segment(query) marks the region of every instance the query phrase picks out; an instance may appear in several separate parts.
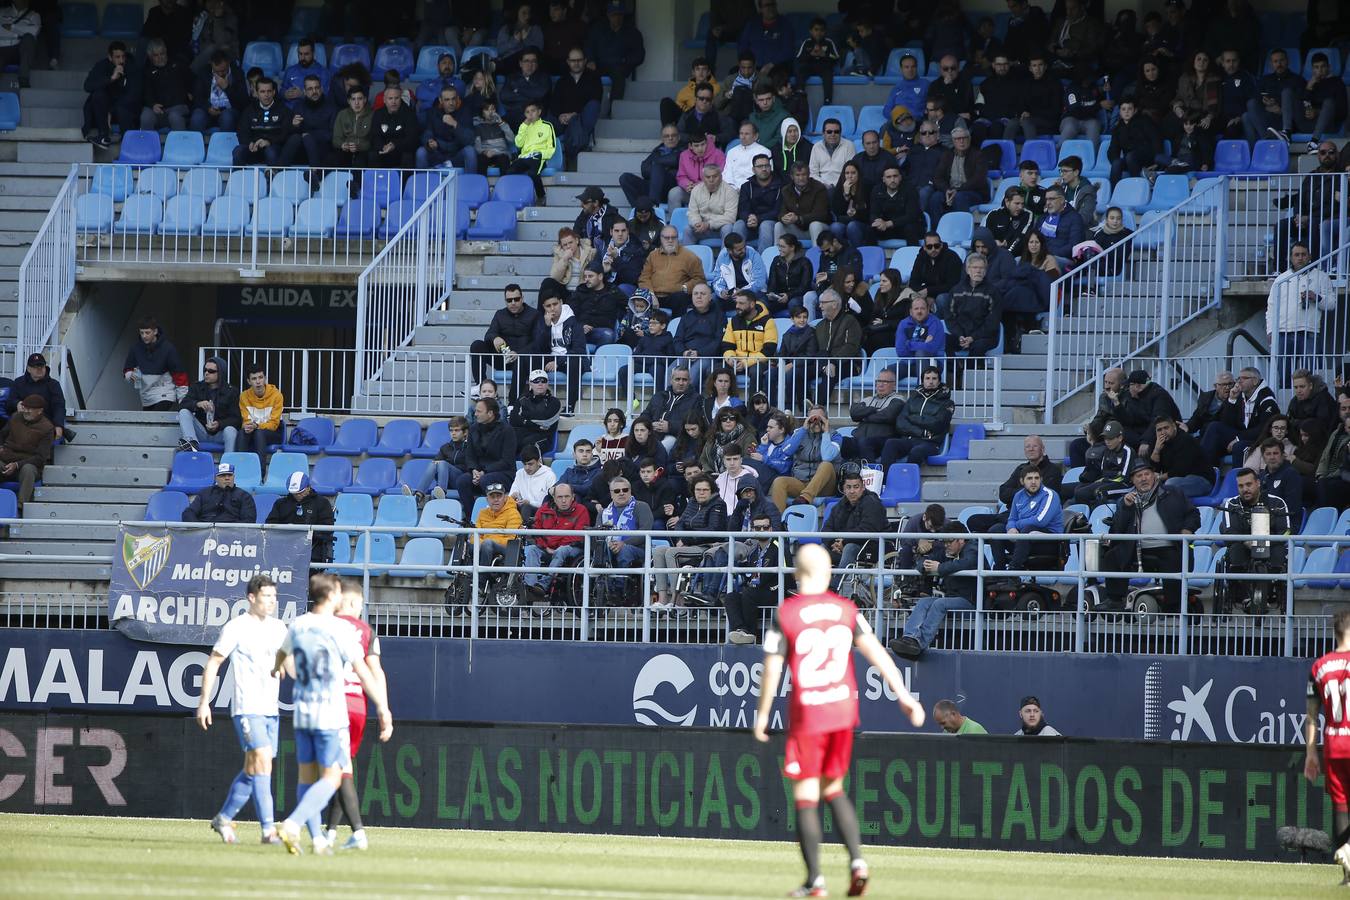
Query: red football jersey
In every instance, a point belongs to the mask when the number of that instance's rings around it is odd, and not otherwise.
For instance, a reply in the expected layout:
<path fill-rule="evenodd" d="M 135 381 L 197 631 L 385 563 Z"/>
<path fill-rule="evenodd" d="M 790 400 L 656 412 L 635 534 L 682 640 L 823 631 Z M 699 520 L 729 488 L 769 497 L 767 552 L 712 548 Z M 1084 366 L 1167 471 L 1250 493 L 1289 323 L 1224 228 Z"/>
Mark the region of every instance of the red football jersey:
<path fill-rule="evenodd" d="M 1350 758 L 1350 652 L 1332 652 L 1321 657 L 1312 665 L 1308 687 L 1308 697 L 1320 699 L 1324 719 L 1323 732 L 1323 752 L 1325 757 L 1335 759 Z"/>
<path fill-rule="evenodd" d="M 339 618 L 351 624 L 357 631 L 361 649 L 361 656 L 363 660 L 369 655 L 380 655 L 378 638 L 374 634 L 372 628 L 362 619 L 346 615 L 338 615 Z M 359 679 L 350 666 L 345 673 L 345 690 L 349 707 L 365 708 L 364 692 Z"/>
<path fill-rule="evenodd" d="M 798 595 L 785 599 L 764 642 L 766 652 L 785 656 L 792 680 L 789 708 L 789 732 L 798 735 L 822 733 L 854 728 L 859 721 L 858 694 L 851 653 L 856 635 L 872 633 L 870 627 L 852 602 L 831 592 L 816 595 Z"/>

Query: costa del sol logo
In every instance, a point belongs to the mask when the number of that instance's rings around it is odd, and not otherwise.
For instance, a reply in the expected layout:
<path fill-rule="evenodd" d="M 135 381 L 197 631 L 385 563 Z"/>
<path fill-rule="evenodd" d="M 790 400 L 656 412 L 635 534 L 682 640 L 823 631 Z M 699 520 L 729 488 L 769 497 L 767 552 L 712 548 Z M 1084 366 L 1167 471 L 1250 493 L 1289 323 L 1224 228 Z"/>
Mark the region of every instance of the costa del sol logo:
<path fill-rule="evenodd" d="M 692 705 L 686 713 L 673 712 L 666 709 L 657 701 L 656 694 L 662 685 L 670 685 L 676 694 L 680 694 L 694 682 L 694 676 L 687 664 L 679 657 L 669 654 L 660 654 L 649 659 L 639 672 L 635 680 L 633 690 L 633 704 L 635 719 L 639 724 L 654 726 L 672 725 L 691 726 L 694 722 L 698 705 Z"/>

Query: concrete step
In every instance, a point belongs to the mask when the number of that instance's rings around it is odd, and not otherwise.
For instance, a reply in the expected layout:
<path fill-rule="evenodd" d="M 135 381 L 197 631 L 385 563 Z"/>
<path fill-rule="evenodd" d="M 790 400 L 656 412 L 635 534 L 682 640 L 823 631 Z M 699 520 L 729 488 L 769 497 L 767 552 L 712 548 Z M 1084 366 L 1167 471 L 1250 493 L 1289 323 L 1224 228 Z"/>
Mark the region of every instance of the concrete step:
<path fill-rule="evenodd" d="M 106 582 L 110 577 L 111 572 L 109 563 L 103 562 L 77 563 L 67 562 L 58 562 L 52 563 L 35 562 L 23 564 L 22 576 L 25 580 L 38 581 L 54 581 L 66 583 L 79 581 L 90 582 Z M 109 546 L 117 535 L 115 529 L 110 529 Z M 58 531 L 61 529 L 49 527 L 45 531 Z M 60 550 L 52 550 L 53 554 L 59 554 Z M 60 540 L 53 540 L 53 544 L 57 544 Z"/>
<path fill-rule="evenodd" d="M 577 196 L 583 188 L 583 184 L 572 184 L 570 185 L 555 185 L 546 187 L 546 194 L 549 205 L 569 209 L 571 216 L 569 222 L 574 220 L 579 211 Z M 626 215 L 627 209 L 622 192 L 618 185 L 618 171 L 610 175 L 592 173 L 588 176 L 586 186 L 593 183 L 602 188 L 612 204 L 618 204 Z"/>
<path fill-rule="evenodd" d="M 148 468 L 158 466 L 167 472 L 171 466 L 174 450 L 167 447 L 158 448 L 144 447 L 111 447 L 91 445 L 84 440 L 84 435 L 80 434 L 76 444 L 55 447 L 54 461 L 59 465 L 102 467 Z"/>
<path fill-rule="evenodd" d="M 945 476 L 947 480 L 979 482 L 1000 482 L 1008 476 L 1012 466 L 1017 464 L 1006 460 L 969 460 L 965 461 L 955 461 L 948 464 L 945 470 Z"/>
<path fill-rule="evenodd" d="M 456 279 L 456 289 L 496 290 L 498 296 L 497 305 L 501 306 L 500 291 L 509 283 L 519 283 L 528 296 L 531 292 L 537 291 L 543 276 L 539 275 L 522 275 L 518 276 L 504 275 L 458 275 Z"/>
<path fill-rule="evenodd" d="M 152 426 L 172 425 L 178 421 L 176 412 L 109 409 L 78 410 L 71 415 L 87 425 L 100 424 L 132 424 Z"/>
<path fill-rule="evenodd" d="M 52 204 L 52 199 L 56 193 L 56 189 L 45 195 L 23 194 L 11 190 L 23 182 L 17 181 L 0 181 L 0 215 L 6 216 L 12 211 L 17 211 L 41 214 L 44 220 Z"/>
<path fill-rule="evenodd" d="M 626 97 L 625 99 L 612 101 L 610 115 L 613 120 L 633 120 L 648 123 L 659 120 L 659 106 L 651 100 L 661 98 L 643 99 Z M 662 97 L 669 97 L 673 94 L 663 94 Z M 674 88 L 678 92 L 678 85 Z"/>
<path fill-rule="evenodd" d="M 17 267 L 21 264 L 29 248 L 27 242 L 19 245 L 12 244 L 8 245 L 0 244 L 0 265 Z"/>
<path fill-rule="evenodd" d="M 648 153 L 642 152 L 588 152 L 580 155 L 578 159 L 578 174 L 594 173 L 623 173 L 627 172 L 638 173 L 642 162 Z"/>
<path fill-rule="evenodd" d="M 923 482 L 921 497 L 926 502 L 961 502 L 969 504 L 996 504 L 998 499 L 997 490 L 1002 479 L 996 481 L 984 482 L 937 480 L 931 480 Z"/>
<path fill-rule="evenodd" d="M 515 252 L 517 246 L 512 243 L 512 253 L 508 256 L 494 256 L 483 259 L 483 275 L 537 276 L 541 278 L 549 275 L 552 261 L 550 257 L 519 255 Z"/>
<path fill-rule="evenodd" d="M 71 170 L 71 164 L 55 161 L 16 161 L 0 163 L 0 177 L 7 177 L 11 176 L 22 177 L 41 176 L 65 178 Z"/>
<path fill-rule="evenodd" d="M 450 310 L 434 310 L 428 317 L 428 326 L 440 326 L 485 327 L 490 323 L 493 311 L 474 308 L 457 308 Z"/>
<path fill-rule="evenodd" d="M 654 134 L 653 136 L 645 139 L 641 138 L 607 138 L 597 137 L 594 142 L 594 151 L 588 151 L 580 155 L 578 161 L 579 169 L 581 160 L 590 152 L 639 153 L 645 155 L 657 143 L 658 135 Z"/>
<path fill-rule="evenodd" d="M 353 414 L 373 414 L 398 413 L 408 408 L 411 398 L 405 394 L 387 395 L 372 393 L 353 399 Z M 466 413 L 466 405 L 464 399 L 454 399 L 417 397 L 418 408 L 426 411 L 425 415 L 443 416 L 462 415 Z"/>
<path fill-rule="evenodd" d="M 655 143 L 659 136 L 659 122 L 653 117 L 645 119 L 602 119 L 597 123 L 596 138 L 622 138 L 644 140 L 650 145 Z"/>
<path fill-rule="evenodd" d="M 535 239 L 527 239 L 518 232 L 524 225 L 518 226 L 517 240 L 503 242 L 460 242 L 457 263 L 461 260 L 467 262 L 474 261 L 478 258 L 500 256 L 507 253 L 514 257 L 526 257 L 533 256 L 551 259 L 553 249 L 556 245 L 556 228 L 534 224 L 534 228 L 551 230 L 552 234 L 547 237 Z M 508 245 L 503 250 L 503 244 Z"/>
<path fill-rule="evenodd" d="M 578 203 L 575 199 L 575 191 L 564 199 L 551 201 L 550 205 L 542 207 L 533 206 L 525 209 L 519 221 L 553 222 L 570 225 L 574 222 L 580 211 Z M 622 199 L 622 194 L 615 188 L 616 196 Z M 556 238 L 556 227 L 555 229 L 553 237 Z"/>
<path fill-rule="evenodd" d="M 35 490 L 34 499 L 51 503 L 88 504 L 103 504 L 110 503 L 133 504 L 138 503 L 144 505 L 153 491 L 144 486 L 124 487 L 61 486 L 51 486 L 45 484 Z"/>
<path fill-rule="evenodd" d="M 169 467 L 136 467 L 103 465 L 59 464 L 46 466 L 43 471 L 44 486 L 117 487 L 134 487 L 152 490 L 162 489 L 168 479 Z M 57 448 L 58 453 L 65 448 Z"/>
<path fill-rule="evenodd" d="M 626 106 L 635 101 L 645 101 L 645 105 L 650 109 L 653 103 L 665 97 L 674 97 L 686 82 L 682 81 L 667 81 L 658 79 L 635 81 L 631 82 L 625 86 L 625 100 L 614 101 L 614 107 Z M 618 115 L 617 111 L 613 114 Z"/>
<path fill-rule="evenodd" d="M 127 503 L 92 503 L 46 502 L 32 501 L 24 506 L 24 521 L 40 522 L 44 520 L 83 519 L 114 522 L 119 521 L 136 521 L 142 518 L 144 511 L 144 503 L 131 504 Z"/>
<path fill-rule="evenodd" d="M 18 162 L 41 163 L 93 163 L 93 146 L 87 143 L 49 142 L 21 142 L 17 150 L 17 158 Z"/>
<path fill-rule="evenodd" d="M 971 442 L 970 460 L 998 460 L 1016 462 L 1024 460 L 1022 435 L 1011 433 L 1003 435 L 996 439 Z M 1038 428 L 1029 433 L 1036 433 L 1041 435 L 1046 447 L 1046 454 L 1053 459 L 1060 459 L 1065 455 L 1068 439 L 1062 436 L 1054 437 L 1047 434 L 1041 434 L 1043 428 Z"/>
<path fill-rule="evenodd" d="M 11 196 L 15 195 L 41 197 L 45 199 L 49 209 L 51 204 L 50 200 L 58 193 L 65 179 L 65 174 L 57 174 L 12 178 L 6 178 L 0 188 L 5 194 Z"/>
<path fill-rule="evenodd" d="M 20 101 L 22 107 L 82 107 L 87 96 L 83 90 L 83 84 L 75 87 L 67 88 L 40 87 L 26 88 L 20 91 Z"/>
<path fill-rule="evenodd" d="M 78 443 L 75 447 L 90 445 L 102 447 L 119 447 L 134 448 L 145 447 L 176 448 L 180 433 L 175 425 L 92 422 L 78 427 Z"/>
<path fill-rule="evenodd" d="M 73 108 L 62 108 L 22 107 L 20 125 L 38 128 L 78 128 L 82 126 L 83 118 L 81 108 L 77 106 Z"/>
<path fill-rule="evenodd" d="M 501 290 L 481 289 L 462 289 L 467 279 L 462 276 L 457 279 L 457 288 L 451 299 L 452 312 L 465 312 L 486 311 L 490 321 L 490 314 L 503 306 Z M 533 306 L 535 298 L 527 298 Z"/>
<path fill-rule="evenodd" d="M 3 213 L 4 219 L 7 226 L 16 230 L 26 231 L 35 234 L 47 217 L 49 211 L 39 210 L 10 210 Z M 49 199 L 47 204 L 49 209 L 51 204 Z"/>
<path fill-rule="evenodd" d="M 52 91 L 74 92 L 79 94 L 78 104 L 82 106 L 84 99 L 83 86 L 87 71 L 61 70 L 33 70 L 30 79 L 32 87 L 24 92 Z"/>
<path fill-rule="evenodd" d="M 88 556 L 99 561 L 110 562 L 111 554 L 116 545 L 112 542 L 80 541 L 64 541 L 12 540 L 4 543 L 2 552 L 9 555 L 28 556 L 43 556 L 56 554 L 72 556 Z M 17 526 L 17 530 L 23 531 L 24 526 Z M 24 573 L 28 574 L 29 570 L 25 566 Z"/>

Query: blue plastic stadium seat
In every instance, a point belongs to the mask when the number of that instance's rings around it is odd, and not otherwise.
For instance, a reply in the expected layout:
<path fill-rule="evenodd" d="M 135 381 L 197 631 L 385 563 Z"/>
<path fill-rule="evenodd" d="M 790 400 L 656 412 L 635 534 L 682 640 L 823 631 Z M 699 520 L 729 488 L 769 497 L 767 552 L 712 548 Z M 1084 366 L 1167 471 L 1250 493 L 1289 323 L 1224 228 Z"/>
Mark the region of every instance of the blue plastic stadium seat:
<path fill-rule="evenodd" d="M 493 46 L 471 46 L 463 49 L 460 59 L 461 68 L 474 57 L 480 55 L 486 55 L 494 60 L 498 58 L 498 50 Z"/>
<path fill-rule="evenodd" d="M 254 167 L 233 170 L 228 177 L 224 196 L 242 198 L 251 204 L 257 200 L 268 197 L 268 186 L 262 169 Z"/>
<path fill-rule="evenodd" d="M 359 44 L 340 44 L 334 47 L 330 56 L 331 62 L 330 67 L 335 71 L 353 63 L 359 63 L 369 70 L 372 64 L 370 52 L 366 46 Z"/>
<path fill-rule="evenodd" d="M 434 458 L 442 445 L 450 441 L 449 421 L 442 419 L 438 419 L 430 423 L 420 444 L 411 450 L 411 456 L 416 459 L 430 459 Z"/>
<path fill-rule="evenodd" d="M 868 246 L 858 247 L 863 263 L 862 273 L 865 280 L 871 280 L 879 276 L 885 265 L 885 253 L 880 247 Z"/>
<path fill-rule="evenodd" d="M 416 66 L 415 60 L 412 52 L 408 47 L 398 44 L 387 44 L 380 47 L 376 52 L 373 63 L 372 75 L 375 80 L 382 80 L 387 70 L 396 70 L 403 79 L 408 80 Z"/>
<path fill-rule="evenodd" d="M 421 442 L 422 433 L 420 421 L 409 419 L 396 419 L 385 425 L 376 444 L 367 450 L 368 455 L 376 457 L 401 457 L 407 455 Z"/>
<path fill-rule="evenodd" d="M 188 495 L 181 490 L 166 490 L 156 492 L 149 497 L 144 515 L 145 520 L 151 522 L 182 522 L 182 514 L 190 502 Z M 5 495 L 12 499 L 15 495 L 8 490 L 0 491 L 0 507 L 4 506 Z M 15 517 L 13 509 L 7 510 L 0 508 L 0 518 Z"/>
<path fill-rule="evenodd" d="M 402 200 L 420 206 L 445 180 L 446 176 L 444 170 L 435 171 L 417 171 L 410 175 L 404 185 L 402 195 Z"/>
<path fill-rule="evenodd" d="M 375 526 L 405 529 L 402 533 L 417 526 L 419 515 L 416 499 L 412 496 L 406 496 L 400 493 L 394 493 L 381 496 L 374 522 Z M 439 544 L 439 539 L 434 539 Z"/>
<path fill-rule="evenodd" d="M 362 462 L 357 470 L 355 479 L 349 489 L 354 491 L 378 495 L 397 483 L 397 464 L 390 458 L 370 458 Z"/>
<path fill-rule="evenodd" d="M 21 111 L 19 95 L 14 93 L 0 94 L 0 131 L 11 131 L 17 129 L 21 120 Z"/>
<path fill-rule="evenodd" d="M 581 385 L 596 386 L 620 386 L 618 380 L 619 371 L 626 366 L 631 368 L 632 350 L 629 346 L 621 344 L 612 344 L 599 347 L 592 358 L 591 369 L 581 376 Z"/>
<path fill-rule="evenodd" d="M 173 197 L 165 204 L 163 218 L 159 228 L 159 233 L 168 236 L 196 236 L 200 234 L 206 218 L 206 205 L 200 197 L 181 195 Z"/>
<path fill-rule="evenodd" d="M 402 486 L 406 484 L 409 490 L 416 490 L 426 472 L 431 467 L 431 460 L 425 459 L 412 458 L 403 463 L 399 468 L 396 484 L 385 491 L 386 494 L 402 493 Z"/>
<path fill-rule="evenodd" d="M 1237 495 L 1237 486 L 1236 469 L 1229 471 L 1224 477 L 1222 481 L 1209 496 L 1192 498 L 1195 506 L 1219 507 L 1227 499 Z"/>
<path fill-rule="evenodd" d="M 78 196 L 75 203 L 76 226 L 77 232 L 86 234 L 93 233 L 109 234 L 113 231 L 114 211 L 113 198 L 103 194 L 91 193 Z"/>
<path fill-rule="evenodd" d="M 387 209 L 385 218 L 376 233 L 379 238 L 387 240 L 396 236 L 412 217 L 416 210 L 416 205 L 413 201 L 400 200 L 391 203 Z"/>
<path fill-rule="evenodd" d="M 882 347 L 873 352 L 861 375 L 856 375 L 843 378 L 838 385 L 839 390 L 846 392 L 861 391 L 871 392 L 878 374 L 886 368 L 896 366 L 898 359 L 895 347 Z"/>
<path fill-rule="evenodd" d="M 900 63 L 903 56 L 908 55 L 915 57 L 918 72 L 921 77 L 927 70 L 926 59 L 924 51 L 921 47 L 906 46 L 892 49 L 889 55 L 883 72 L 875 77 L 874 81 L 879 84 L 897 84 L 901 77 Z"/>
<path fill-rule="evenodd" d="M 317 416 L 299 420 L 292 429 L 288 438 L 282 445 L 282 450 L 310 455 L 322 453 L 333 443 L 336 428 L 333 419 Z M 301 443 L 297 441 L 298 431 L 313 439 L 313 443 Z"/>
<path fill-rule="evenodd" d="M 206 151 L 204 139 L 201 133 L 193 131 L 172 131 L 166 137 L 163 149 L 162 161 L 167 165 L 180 166 L 196 166 L 204 163 Z"/>
<path fill-rule="evenodd" d="M 1267 174 L 1271 175 L 1288 173 L 1290 164 L 1288 146 L 1286 142 L 1278 140 L 1258 140 L 1252 148 L 1252 153 L 1248 171 L 1257 174 Z"/>
<path fill-rule="evenodd" d="M 1025 141 L 1020 155 L 1019 162 L 1027 160 L 1035 161 L 1039 166 L 1042 173 L 1046 173 L 1046 178 L 1057 166 L 1057 156 L 1054 141 L 1050 139 L 1038 138 Z"/>
<path fill-rule="evenodd" d="M 367 452 L 378 443 L 378 426 L 372 418 L 351 418 L 340 425 L 333 441 L 325 451 L 328 455 L 359 456 Z"/>
<path fill-rule="evenodd" d="M 993 146 L 998 147 L 1000 152 L 1000 159 L 998 165 L 989 169 L 991 176 L 996 174 L 1006 177 L 1011 176 L 1015 177 L 1018 171 L 1016 150 L 1014 142 L 1010 140 L 996 139 L 982 141 L 981 150 Z"/>
<path fill-rule="evenodd" d="M 423 81 L 437 78 L 439 74 L 438 64 L 440 57 L 444 54 L 454 55 L 453 49 L 445 45 L 425 45 L 420 50 L 417 57 L 415 68 L 409 79 L 415 81 Z"/>
<path fill-rule="evenodd" d="M 163 206 L 159 198 L 149 194 L 133 194 L 123 204 L 121 214 L 114 227 L 115 232 L 125 234 L 150 235 L 154 233 L 163 218 Z"/>
<path fill-rule="evenodd" d="M 232 464 L 235 468 L 235 481 L 237 486 L 251 492 L 256 490 L 261 484 L 263 479 L 261 465 L 259 458 L 256 454 L 248 451 L 238 451 L 222 454 L 219 462 Z"/>
<path fill-rule="evenodd" d="M 858 110 L 857 120 L 854 135 L 859 136 L 869 130 L 881 131 L 885 126 L 884 105 L 865 105 Z"/>
<path fill-rule="evenodd" d="M 344 206 L 336 228 L 336 234 L 341 237 L 372 239 L 382 217 L 377 197 L 360 197 L 348 203 Z"/>
<path fill-rule="evenodd" d="M 214 484 L 214 459 L 210 453 L 202 452 L 179 452 L 174 455 L 170 478 L 166 485 L 167 489 L 195 493 Z"/>
<path fill-rule="evenodd" d="M 492 200 L 479 207 L 475 221 L 467 230 L 466 234 L 470 239 L 491 240 L 514 240 L 516 235 L 517 221 L 516 215 L 517 207 L 508 201 Z"/>
<path fill-rule="evenodd" d="M 349 489 L 352 483 L 352 467 L 351 460 L 344 457 L 326 456 L 317 460 L 310 475 L 311 485 L 316 492 L 325 496 L 331 496 Z"/>
<path fill-rule="evenodd" d="M 330 172 L 325 175 L 314 197 L 334 202 L 340 207 L 344 206 L 350 198 L 350 183 L 352 179 L 352 173 L 344 171 Z"/>
<path fill-rule="evenodd" d="M 423 529 L 430 528 L 438 528 L 442 529 L 453 527 L 453 523 L 463 519 L 463 515 L 461 503 L 458 499 L 450 498 L 429 500 L 424 504 L 418 526 Z M 451 521 L 446 521 L 439 516 L 447 516 Z"/>
<path fill-rule="evenodd" d="M 1311 536 L 1333 534 L 1338 518 L 1338 511 L 1333 507 L 1325 506 L 1314 509 L 1307 513 L 1306 519 L 1298 533 Z M 1330 542 L 1322 541 L 1315 541 L 1310 544 L 1316 546 L 1326 546 Z"/>
<path fill-rule="evenodd" d="M 822 105 L 818 111 L 810 134 L 817 135 L 822 135 L 824 122 L 828 119 L 833 118 L 838 119 L 841 124 L 841 135 L 846 136 L 853 134 L 856 129 L 855 113 L 851 106 L 835 104 L 833 105 Z"/>
<path fill-rule="evenodd" d="M 528 176 L 520 174 L 509 174 L 501 177 L 497 181 L 492 195 L 494 200 L 506 202 L 512 204 L 517 211 L 534 204 L 535 196 L 533 184 Z"/>
<path fill-rule="evenodd" d="M 889 507 L 904 502 L 918 502 L 921 498 L 922 484 L 918 465 L 906 462 L 892 464 L 886 472 L 881 494 L 882 505 Z"/>
<path fill-rule="evenodd" d="M 1141 209 L 1141 211 L 1165 211 L 1188 199 L 1190 195 L 1189 177 L 1182 174 L 1162 174 L 1157 177 L 1153 187 L 1152 197 Z"/>
<path fill-rule="evenodd" d="M 454 221 L 455 225 L 455 239 L 462 240 L 466 238 L 468 229 L 472 225 L 473 215 L 468 205 L 457 201 Z"/>
<path fill-rule="evenodd" d="M 361 493 L 344 491 L 338 494 L 334 503 L 335 525 L 342 527 L 363 527 L 371 525 L 374 520 L 374 508 L 373 499 L 370 495 Z"/>
<path fill-rule="evenodd" d="M 945 243 L 952 247 L 968 247 L 972 239 L 974 223 L 970 212 L 946 212 L 939 221 L 935 230 Z"/>
<path fill-rule="evenodd" d="M 927 462 L 931 465 L 946 465 L 953 461 L 969 460 L 970 446 L 973 441 L 985 439 L 985 429 L 982 424 L 972 423 L 955 425 L 950 436 L 950 441 L 946 452 L 928 458 Z"/>
<path fill-rule="evenodd" d="M 307 172 L 299 169 L 287 169 L 276 173 L 272 179 L 267 196 L 288 200 L 294 205 L 309 198 L 311 193 Z"/>
<path fill-rule="evenodd" d="M 1148 179 L 1141 177 L 1127 177 L 1121 179 L 1112 190 L 1112 205 L 1134 212 L 1141 212 L 1148 205 L 1151 191 Z"/>
<path fill-rule="evenodd" d="M 564 455 L 571 456 L 574 445 L 580 440 L 585 439 L 593 442 L 604 435 L 603 425 L 596 423 L 583 423 L 572 428 L 569 432 L 563 450 Z"/>
<path fill-rule="evenodd" d="M 490 199 L 489 186 L 486 176 L 474 173 L 465 173 L 457 177 L 458 187 L 458 201 L 472 209 L 476 209 Z"/>
<path fill-rule="evenodd" d="M 1096 151 L 1092 141 L 1085 139 L 1070 139 L 1063 142 L 1058 151 L 1057 164 L 1069 156 L 1077 156 L 1082 160 L 1084 170 L 1090 167 L 1095 160 Z"/>
<path fill-rule="evenodd" d="M 1251 157 L 1247 142 L 1243 140 L 1222 140 L 1217 142 L 1215 149 L 1213 174 L 1227 174 L 1244 173 L 1250 170 Z"/>
<path fill-rule="evenodd" d="M 1342 73 L 1341 51 L 1335 47 L 1315 47 L 1309 49 L 1303 60 L 1302 70 L 1302 76 L 1306 81 L 1312 78 L 1312 57 L 1319 52 L 1327 56 L 1332 77 Z"/>
<path fill-rule="evenodd" d="M 229 167 L 233 165 L 233 152 L 239 143 L 237 135 L 234 131 L 218 131 L 210 136 L 205 161 L 205 165 L 220 167 Z"/>
<path fill-rule="evenodd" d="M 340 212 L 338 205 L 334 202 L 326 199 L 312 198 L 302 201 L 296 211 L 294 223 L 289 232 L 292 237 L 303 238 L 328 238 L 334 235 Z"/>
<path fill-rule="evenodd" d="M 308 472 L 309 468 L 307 456 L 299 453 L 282 451 L 271 455 L 265 479 L 258 491 L 263 493 L 280 494 L 287 494 L 287 482 L 291 474 L 298 472 Z"/>
<path fill-rule="evenodd" d="M 103 12 L 102 37 L 113 39 L 134 39 L 139 38 L 143 24 L 144 15 L 141 3 L 115 3 L 106 5 Z"/>
<path fill-rule="evenodd" d="M 61 26 L 61 33 L 62 37 L 83 38 L 93 38 L 98 36 L 98 10 L 95 4 L 86 2 L 76 2 L 74 3 L 62 3 L 61 8 L 62 17 Z"/>
<path fill-rule="evenodd" d="M 157 131 L 136 129 L 124 133 L 121 143 L 118 162 L 136 165 L 152 165 L 160 161 L 161 157 L 160 137 Z"/>
<path fill-rule="evenodd" d="M 169 166 L 155 165 L 140 170 L 137 180 L 136 192 L 153 195 L 163 201 L 178 194 L 178 182 L 177 171 Z"/>
<path fill-rule="evenodd" d="M 250 226 L 250 230 L 256 230 L 259 236 L 274 237 L 284 237 L 294 221 L 295 207 L 289 200 L 273 197 L 266 197 L 257 202 Z"/>
<path fill-rule="evenodd" d="M 701 244 L 695 244 L 685 248 L 699 257 L 705 274 L 710 280 L 713 276 L 714 256 L 712 249 L 708 246 Z M 813 247 L 813 250 L 818 249 Z"/>
<path fill-rule="evenodd" d="M 275 78 L 285 69 L 283 49 L 279 43 L 268 41 L 252 41 L 245 46 L 241 65 L 245 72 L 254 67 L 262 69 L 264 75 L 270 78 Z"/>
<path fill-rule="evenodd" d="M 359 194 L 359 198 L 374 198 L 378 206 L 382 209 L 388 206 L 390 202 L 400 197 L 402 192 L 401 171 L 393 169 L 369 169 L 361 171 Z"/>
<path fill-rule="evenodd" d="M 95 193 L 110 196 L 115 202 L 120 202 L 133 192 L 134 186 L 134 171 L 130 166 L 109 164 L 97 166 L 94 171 L 89 189 L 90 193 Z"/>
<path fill-rule="evenodd" d="M 915 246 L 911 247 L 902 247 L 895 250 L 892 256 L 890 265 L 898 271 L 903 282 L 907 282 L 920 251 L 920 247 Z"/>
<path fill-rule="evenodd" d="M 249 202 L 240 197 L 220 197 L 211 204 L 202 232 L 203 236 L 221 237 L 238 236 L 242 234 L 249 221 Z"/>

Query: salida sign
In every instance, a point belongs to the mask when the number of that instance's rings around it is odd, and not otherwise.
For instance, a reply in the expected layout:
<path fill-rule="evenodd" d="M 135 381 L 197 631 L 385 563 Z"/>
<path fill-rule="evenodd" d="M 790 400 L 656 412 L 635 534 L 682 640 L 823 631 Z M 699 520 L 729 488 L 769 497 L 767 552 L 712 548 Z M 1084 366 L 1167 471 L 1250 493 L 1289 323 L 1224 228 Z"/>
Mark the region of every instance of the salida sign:
<path fill-rule="evenodd" d="M 238 285 L 220 286 L 217 291 L 217 312 L 219 316 L 230 318 L 284 320 L 311 322 L 326 321 L 348 323 L 354 320 L 357 306 L 357 289 L 353 286 L 307 285 L 270 285 Z"/>
<path fill-rule="evenodd" d="M 1330 828 L 1330 810 L 1321 787 L 1305 782 L 1298 750 L 1246 745 L 1208 746 L 997 737 L 863 735 L 857 741 L 848 787 L 867 841 L 880 844 L 1281 860 L 1275 830 L 1285 824 Z M 364 816 L 375 824 L 782 840 L 795 829 L 790 783 L 781 777 L 782 739 L 760 746 L 744 731 L 641 728 L 450 727 L 398 723 L 391 743 L 366 742 L 356 765 Z M 219 793 L 238 769 L 238 748 L 226 724 L 204 735 L 189 717 L 56 717 L 17 715 L 0 727 L 0 779 L 23 779 L 0 803 L 0 809 L 209 818 L 219 805 Z M 275 774 L 279 807 L 294 799 L 294 745 L 286 733 Z M 116 771 L 109 750 L 119 737 L 126 747 L 125 766 Z M 93 736 L 93 750 L 84 750 L 84 735 Z"/>

